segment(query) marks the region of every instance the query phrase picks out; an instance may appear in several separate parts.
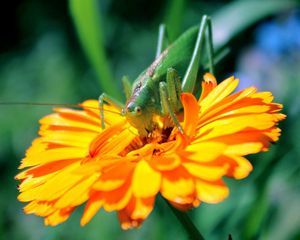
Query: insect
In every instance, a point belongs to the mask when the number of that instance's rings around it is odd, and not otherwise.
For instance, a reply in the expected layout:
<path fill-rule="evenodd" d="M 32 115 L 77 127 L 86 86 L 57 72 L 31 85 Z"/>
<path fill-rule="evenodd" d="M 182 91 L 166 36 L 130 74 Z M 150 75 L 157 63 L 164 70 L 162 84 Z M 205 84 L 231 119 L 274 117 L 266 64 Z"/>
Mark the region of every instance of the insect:
<path fill-rule="evenodd" d="M 128 121 L 133 126 L 138 130 L 140 136 L 145 137 L 156 128 L 155 116 L 170 116 L 173 123 L 182 134 L 183 130 L 176 115 L 176 114 L 182 111 L 182 107 L 180 99 L 181 92 L 187 92 L 194 93 L 199 65 L 202 55 L 202 49 L 205 42 L 207 43 L 207 53 L 209 64 L 209 70 L 213 73 L 213 64 L 212 28 L 210 18 L 204 15 L 199 26 L 193 27 L 188 30 L 164 50 L 162 49 L 166 40 L 166 33 L 164 25 L 160 26 L 156 56 L 155 61 L 145 70 L 141 73 L 131 86 L 127 78 L 123 78 L 123 83 L 127 100 L 124 105 L 115 100 L 105 93 L 101 94 L 99 98 L 100 115 L 102 128 L 105 128 L 103 107 L 105 102 L 115 106 Z M 184 75 L 182 82 L 180 77 Z"/>
<path fill-rule="evenodd" d="M 155 61 L 145 70 L 141 73 L 133 83 L 132 86 L 127 78 L 123 78 L 123 84 L 127 100 L 125 105 L 112 98 L 108 94 L 104 93 L 100 95 L 99 100 L 101 127 L 105 129 L 104 114 L 104 103 L 112 104 L 128 121 L 131 125 L 137 129 L 141 137 L 146 137 L 156 129 L 157 125 L 156 121 L 154 120 L 155 116 L 169 116 L 173 124 L 183 134 L 183 130 L 177 117 L 178 113 L 182 112 L 182 106 L 180 96 L 182 92 L 186 92 L 195 93 L 195 87 L 199 65 L 204 54 L 202 50 L 206 42 L 209 71 L 213 74 L 214 57 L 214 51 L 212 43 L 212 27 L 211 20 L 207 15 L 203 15 L 200 25 L 191 28 L 181 35 L 178 39 L 163 50 L 163 47 L 167 41 L 165 26 L 161 25 L 159 30 L 159 34 Z M 19 103 L 12 102 L 3 104 L 21 104 L 40 105 L 71 106 L 80 107 L 80 105 L 69 104 Z M 182 82 L 180 76 L 183 76 Z"/>

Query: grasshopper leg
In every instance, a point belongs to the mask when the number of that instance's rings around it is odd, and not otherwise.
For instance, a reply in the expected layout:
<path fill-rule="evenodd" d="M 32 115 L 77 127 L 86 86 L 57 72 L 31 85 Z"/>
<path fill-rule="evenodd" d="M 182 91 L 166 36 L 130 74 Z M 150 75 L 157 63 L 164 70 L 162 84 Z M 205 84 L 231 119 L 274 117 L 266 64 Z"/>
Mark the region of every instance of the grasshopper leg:
<path fill-rule="evenodd" d="M 182 94 L 180 78 L 176 70 L 172 68 L 169 68 L 167 71 L 166 79 L 167 87 L 168 94 L 172 108 L 175 112 L 178 112 L 182 107 L 181 101 L 180 98 L 181 92 Z"/>
<path fill-rule="evenodd" d="M 163 114 L 169 114 L 172 120 L 180 132 L 183 134 L 184 131 L 177 118 L 175 112 L 178 112 L 181 108 L 182 107 L 180 99 L 181 90 L 180 81 L 179 77 L 177 73 L 174 69 L 170 68 L 167 72 L 167 82 L 160 82 L 159 87 L 162 111 Z"/>
<path fill-rule="evenodd" d="M 99 97 L 98 101 L 99 105 L 100 112 L 101 128 L 103 129 L 105 128 L 104 115 L 104 102 L 106 102 L 111 105 L 118 109 L 118 110 L 121 114 L 123 108 L 123 104 L 122 104 L 105 93 L 102 93 Z"/>
<path fill-rule="evenodd" d="M 213 42 L 212 25 L 211 20 L 208 16 L 207 21 L 207 32 L 206 37 L 207 49 L 208 61 L 209 65 L 209 69 L 210 73 L 214 74 L 214 53 Z"/>
<path fill-rule="evenodd" d="M 211 22 L 210 18 L 206 15 L 204 15 L 200 24 L 197 38 L 192 56 L 187 70 L 183 79 L 182 86 L 182 90 L 185 92 L 193 92 L 197 77 L 198 69 L 198 68 L 202 54 L 202 46 L 204 42 L 205 39 L 208 39 L 208 53 L 209 65 L 210 71 L 213 71 L 213 56 L 212 37 Z M 208 28 L 207 38 L 206 36 L 206 28 Z"/>
<path fill-rule="evenodd" d="M 159 28 L 158 41 L 157 46 L 156 55 L 155 59 L 157 59 L 160 55 L 164 49 L 164 48 L 167 44 L 166 28 L 165 24 L 160 24 Z"/>

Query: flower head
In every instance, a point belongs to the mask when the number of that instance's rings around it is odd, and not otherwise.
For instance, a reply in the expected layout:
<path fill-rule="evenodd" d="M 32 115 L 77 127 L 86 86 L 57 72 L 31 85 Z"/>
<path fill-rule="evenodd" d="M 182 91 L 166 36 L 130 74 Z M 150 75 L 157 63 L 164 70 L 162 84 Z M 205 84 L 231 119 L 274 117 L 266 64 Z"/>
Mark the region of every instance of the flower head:
<path fill-rule="evenodd" d="M 146 137 L 141 137 L 125 118 L 108 111 L 117 111 L 111 106 L 106 106 L 105 118 L 106 128 L 102 131 L 99 116 L 98 103 L 94 100 L 88 100 L 82 104 L 83 110 L 74 110 L 63 108 L 55 109 L 56 112 L 41 119 L 40 137 L 34 140 L 20 166 L 26 169 L 15 177 L 21 181 L 19 200 L 29 204 L 23 209 L 27 213 L 45 217 L 45 225 L 56 225 L 66 220 L 77 206 L 86 203 L 81 222 L 85 226 L 101 207 L 108 211 L 117 211 L 122 228 L 126 229 L 139 226 L 152 211 L 156 195 L 159 193 L 178 209 L 183 210 L 198 206 L 201 202 L 216 203 L 223 201 L 230 192 L 222 179 L 224 176 L 239 179 L 246 178 L 252 169 L 252 164 L 243 156 L 267 150 L 271 142 L 277 141 L 281 130 L 275 125 L 286 116 L 279 112 L 283 106 L 272 102 L 273 98 L 270 92 L 258 92 L 252 87 L 233 93 L 239 81 L 231 77 L 217 85 L 215 78 L 210 74 L 206 74 L 202 83 L 202 92 L 198 101 L 191 93 L 183 93 L 181 99 L 183 106 L 183 117 L 181 121 L 184 133 L 180 133 L 176 128 L 164 123 L 169 120 L 158 117 L 157 128 Z"/>

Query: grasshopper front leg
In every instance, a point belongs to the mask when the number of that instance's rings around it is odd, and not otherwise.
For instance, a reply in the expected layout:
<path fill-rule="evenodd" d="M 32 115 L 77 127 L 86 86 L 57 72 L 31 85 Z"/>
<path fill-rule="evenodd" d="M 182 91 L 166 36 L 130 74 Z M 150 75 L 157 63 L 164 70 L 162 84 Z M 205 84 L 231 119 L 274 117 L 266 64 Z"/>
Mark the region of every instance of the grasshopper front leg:
<path fill-rule="evenodd" d="M 111 97 L 105 93 L 102 93 L 99 97 L 98 101 L 99 105 L 100 112 L 101 128 L 103 129 L 105 128 L 104 113 L 104 102 L 106 102 L 111 105 L 115 107 L 121 113 L 124 106 L 118 101 Z"/>
<path fill-rule="evenodd" d="M 178 120 L 175 113 L 181 111 L 179 110 L 183 107 L 182 106 L 180 99 L 181 89 L 180 79 L 177 73 L 174 69 L 170 68 L 169 68 L 167 72 L 167 81 L 165 82 L 160 82 L 159 87 L 160 96 L 161 102 L 162 113 L 165 115 L 169 114 L 173 122 L 178 129 L 182 134 L 184 133 L 183 129 Z"/>

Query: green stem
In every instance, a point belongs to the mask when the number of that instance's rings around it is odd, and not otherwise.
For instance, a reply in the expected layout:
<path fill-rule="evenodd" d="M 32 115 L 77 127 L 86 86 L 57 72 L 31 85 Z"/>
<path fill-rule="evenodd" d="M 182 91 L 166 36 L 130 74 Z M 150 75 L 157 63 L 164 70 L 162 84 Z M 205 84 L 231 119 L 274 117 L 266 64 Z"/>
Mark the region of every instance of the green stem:
<path fill-rule="evenodd" d="M 190 218 L 187 214 L 186 212 L 180 211 L 175 208 L 166 200 L 165 200 L 170 208 L 182 225 L 186 231 L 189 236 L 189 239 L 194 240 L 205 240 Z"/>

